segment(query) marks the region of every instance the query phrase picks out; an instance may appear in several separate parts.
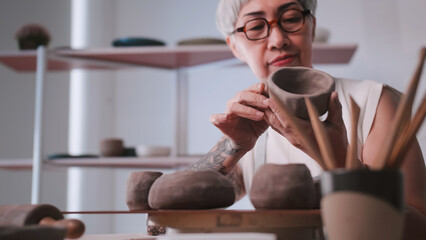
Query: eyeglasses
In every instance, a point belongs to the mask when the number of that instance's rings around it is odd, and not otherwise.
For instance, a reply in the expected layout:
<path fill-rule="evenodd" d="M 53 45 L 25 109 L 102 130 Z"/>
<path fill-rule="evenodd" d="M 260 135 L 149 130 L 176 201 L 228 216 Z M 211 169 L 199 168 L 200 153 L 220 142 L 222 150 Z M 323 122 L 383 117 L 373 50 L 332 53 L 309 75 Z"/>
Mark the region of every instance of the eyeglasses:
<path fill-rule="evenodd" d="M 308 10 L 303 11 L 298 9 L 287 9 L 281 13 L 278 19 L 274 19 L 270 21 L 264 18 L 258 18 L 247 21 L 244 26 L 236 29 L 231 34 L 238 32 L 244 32 L 248 40 L 252 40 L 253 41 L 263 39 L 268 37 L 270 33 L 271 26 L 275 23 L 285 32 L 290 33 L 294 33 L 299 31 L 303 27 L 305 20 L 305 16 L 310 15 L 312 11 Z"/>

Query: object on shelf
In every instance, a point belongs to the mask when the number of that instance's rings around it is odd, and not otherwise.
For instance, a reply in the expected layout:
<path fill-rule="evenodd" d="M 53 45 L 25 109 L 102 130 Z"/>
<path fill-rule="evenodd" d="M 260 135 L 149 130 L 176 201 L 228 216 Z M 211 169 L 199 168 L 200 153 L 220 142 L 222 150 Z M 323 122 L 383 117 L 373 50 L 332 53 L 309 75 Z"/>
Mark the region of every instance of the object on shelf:
<path fill-rule="evenodd" d="M 136 150 L 137 156 L 141 157 L 154 156 L 169 156 L 171 151 L 171 148 L 167 146 L 156 146 L 144 145 L 140 145 L 136 147 Z"/>
<path fill-rule="evenodd" d="M 250 199 L 253 205 L 257 209 L 312 209 L 317 205 L 316 202 L 317 198 L 313 180 L 309 170 L 305 164 L 263 164 L 256 172 L 253 178 L 250 194 Z"/>
<path fill-rule="evenodd" d="M 100 157 L 98 155 L 90 154 L 73 155 L 66 153 L 54 153 L 56 154 L 51 154 L 47 156 L 47 159 L 53 160 L 54 159 L 61 159 L 78 158 L 96 158 Z"/>
<path fill-rule="evenodd" d="M 40 45 L 47 46 L 49 46 L 48 45 L 50 41 L 50 35 L 47 29 L 44 27 L 38 24 L 27 24 L 18 29 L 16 33 L 15 32 L 15 37 L 18 42 L 18 46 L 20 50 L 28 50 L 33 49 L 31 50 L 37 49 Z"/>
<path fill-rule="evenodd" d="M 101 156 L 108 157 L 113 157 L 122 156 L 124 151 L 124 142 L 122 139 L 114 138 L 106 138 L 108 139 L 103 139 L 100 143 L 100 152 Z"/>
<path fill-rule="evenodd" d="M 125 147 L 123 151 L 123 156 L 126 157 L 135 157 L 137 156 L 136 149 L 133 147 Z"/>
<path fill-rule="evenodd" d="M 120 38 L 113 41 L 112 45 L 115 47 L 125 47 L 144 46 L 164 46 L 166 45 L 165 42 L 164 42 L 160 40 L 150 38 L 132 37 L 128 37 L 124 38 Z"/>
<path fill-rule="evenodd" d="M 149 206 L 154 209 L 208 209 L 228 207 L 234 203 L 235 197 L 234 188 L 232 184 L 226 177 L 219 173 L 211 170 L 197 171 L 186 170 L 169 174 L 164 174 L 155 181 L 151 187 L 148 197 Z"/>
<path fill-rule="evenodd" d="M 267 84 L 271 98 L 276 99 L 287 107 L 296 117 L 308 120 L 309 116 L 306 106 L 304 97 L 308 97 L 311 100 L 320 116 L 326 113 L 328 109 L 330 95 L 334 91 L 335 87 L 334 78 L 328 74 L 324 72 L 310 68 L 304 67 L 284 67 L 277 71 L 268 78 Z"/>
<path fill-rule="evenodd" d="M 404 216 L 403 183 L 403 177 L 402 172 L 398 169 L 371 170 L 363 169 L 351 170 L 339 169 L 337 170 L 324 172 L 321 176 L 321 186 L 322 192 L 321 207 L 323 223 L 327 231 L 328 239 L 332 240 L 343 239 L 347 240 L 364 239 L 385 239 L 394 240 L 401 239 L 403 230 Z"/>
<path fill-rule="evenodd" d="M 129 177 L 127 181 L 126 190 L 126 202 L 128 207 L 130 211 L 147 210 L 152 210 L 148 203 L 148 195 L 152 185 L 156 179 L 160 177 L 164 173 L 152 171 L 140 171 L 138 172 L 132 172 Z"/>
<path fill-rule="evenodd" d="M 314 43 L 327 43 L 329 39 L 330 35 L 330 31 L 328 29 L 321 27 L 317 27 L 315 31 Z"/>
<path fill-rule="evenodd" d="M 54 226 L 65 230 L 65 238 L 79 238 L 83 234 L 85 230 L 85 226 L 80 220 L 74 219 L 65 219 L 59 209 L 52 205 L 46 204 L 39 204 L 35 205 L 6 205 L 0 206 L 0 226 L 18 226 L 20 227 L 29 225 L 33 225 Z"/>
<path fill-rule="evenodd" d="M 177 45 L 181 46 L 186 45 L 216 45 L 214 44 L 226 45 L 226 41 L 220 38 L 189 38 L 191 39 L 186 39 L 178 41 L 177 44 Z"/>

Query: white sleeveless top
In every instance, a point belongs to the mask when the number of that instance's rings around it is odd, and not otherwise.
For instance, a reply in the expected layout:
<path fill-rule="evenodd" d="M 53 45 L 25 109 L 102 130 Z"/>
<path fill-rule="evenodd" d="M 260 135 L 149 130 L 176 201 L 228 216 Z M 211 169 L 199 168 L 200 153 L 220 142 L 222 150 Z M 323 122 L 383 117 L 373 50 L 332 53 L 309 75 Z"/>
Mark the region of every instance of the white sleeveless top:
<path fill-rule="evenodd" d="M 308 167 L 313 177 L 317 176 L 323 171 L 316 161 L 300 150 L 295 147 L 284 137 L 270 127 L 258 140 L 255 146 L 252 150 L 245 154 L 238 164 L 242 171 L 246 192 L 249 193 L 253 176 L 255 172 L 262 164 L 267 163 L 283 164 L 294 163 L 303 163 Z M 373 122 L 383 86 L 382 84 L 367 80 L 363 81 L 335 78 L 336 90 L 338 94 L 339 100 L 342 106 L 342 116 L 347 132 L 348 140 L 351 136 L 350 128 L 351 124 L 350 109 L 350 95 L 360 107 L 360 113 L 358 125 L 358 156 L 361 160 L 361 151 L 369 133 Z"/>

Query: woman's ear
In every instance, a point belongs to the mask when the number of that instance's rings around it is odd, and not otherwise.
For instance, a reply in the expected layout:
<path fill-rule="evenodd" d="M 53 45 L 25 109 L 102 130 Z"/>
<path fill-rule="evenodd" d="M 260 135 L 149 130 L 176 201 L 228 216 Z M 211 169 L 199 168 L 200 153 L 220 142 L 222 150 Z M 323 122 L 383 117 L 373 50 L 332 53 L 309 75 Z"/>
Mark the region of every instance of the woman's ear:
<path fill-rule="evenodd" d="M 316 17 L 312 15 L 311 20 L 312 18 L 312 42 L 313 42 L 315 38 L 316 26 Z"/>
<path fill-rule="evenodd" d="M 235 45 L 234 40 L 231 36 L 228 36 L 226 39 L 226 41 L 231 50 L 235 57 L 239 59 L 244 62 L 245 62 L 237 46 Z"/>

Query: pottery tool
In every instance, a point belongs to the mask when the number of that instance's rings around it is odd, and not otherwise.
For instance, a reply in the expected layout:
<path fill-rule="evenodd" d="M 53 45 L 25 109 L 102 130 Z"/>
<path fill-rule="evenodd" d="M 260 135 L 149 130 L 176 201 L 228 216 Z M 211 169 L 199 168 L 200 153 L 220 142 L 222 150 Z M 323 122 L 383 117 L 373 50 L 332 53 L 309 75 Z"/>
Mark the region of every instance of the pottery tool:
<path fill-rule="evenodd" d="M 357 144 L 357 127 L 359 118 L 360 110 L 359 106 L 355 102 L 352 97 L 350 97 L 351 111 L 351 135 L 350 144 L 348 147 L 346 158 L 346 163 L 345 168 L 349 170 L 356 169 L 361 167 L 361 163 L 358 161 L 357 154 L 358 149 Z"/>
<path fill-rule="evenodd" d="M 390 159 L 386 166 L 390 168 L 399 168 L 402 164 L 405 156 L 410 146 L 415 139 L 417 132 L 421 126 L 425 118 L 426 114 L 426 96 L 424 95 L 422 101 L 407 130 L 402 137 L 398 139 L 392 152 L 390 156 Z"/>
<path fill-rule="evenodd" d="M 312 158 L 316 160 L 319 165 L 324 169 L 327 169 L 327 167 L 324 163 L 318 150 L 314 144 L 310 139 L 302 128 L 298 123 L 294 116 L 289 112 L 286 106 L 282 103 L 276 100 L 276 96 L 275 99 L 271 98 L 270 99 L 276 103 L 276 105 L 279 109 L 284 115 L 286 119 L 292 127 L 293 129 L 299 137 L 299 141 L 300 140 L 302 144 L 310 154 Z M 269 95 L 273 95 L 272 91 Z M 279 119 L 280 121 L 283 119 Z"/>
<path fill-rule="evenodd" d="M 305 97 L 305 100 L 309 115 L 310 119 L 314 132 L 320 151 L 325 163 L 327 170 L 332 170 L 336 168 L 335 160 L 330 143 L 327 137 L 324 127 L 320 121 L 319 118 L 318 114 L 315 108 L 309 98 Z"/>
<path fill-rule="evenodd" d="M 78 238 L 84 233 L 85 227 L 83 223 L 79 220 L 75 219 L 65 219 L 59 209 L 51 205 L 45 204 L 39 204 L 37 205 L 6 205 L 0 206 L 0 226 L 25 226 L 32 225 L 55 226 L 62 227 L 66 229 L 65 238 Z"/>
<path fill-rule="evenodd" d="M 423 68 L 424 61 L 426 56 L 426 48 L 421 48 L 420 58 L 416 70 L 410 82 L 405 94 L 402 96 L 397 108 L 394 120 L 391 123 L 389 132 L 388 137 L 384 140 L 383 145 L 380 149 L 375 161 L 372 166 L 375 169 L 381 169 L 385 167 L 386 163 L 389 159 L 393 148 L 397 139 L 403 130 L 408 126 L 409 118 L 411 114 L 411 110 L 414 99 Z"/>

